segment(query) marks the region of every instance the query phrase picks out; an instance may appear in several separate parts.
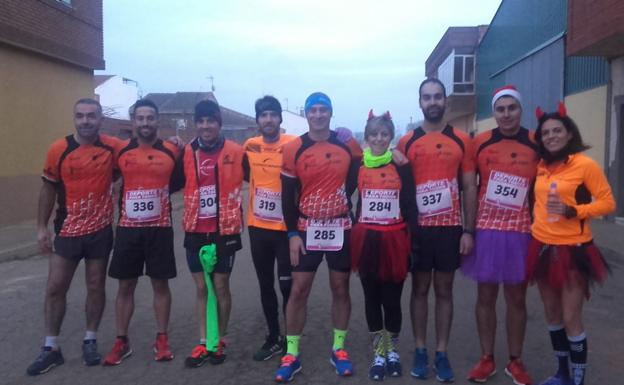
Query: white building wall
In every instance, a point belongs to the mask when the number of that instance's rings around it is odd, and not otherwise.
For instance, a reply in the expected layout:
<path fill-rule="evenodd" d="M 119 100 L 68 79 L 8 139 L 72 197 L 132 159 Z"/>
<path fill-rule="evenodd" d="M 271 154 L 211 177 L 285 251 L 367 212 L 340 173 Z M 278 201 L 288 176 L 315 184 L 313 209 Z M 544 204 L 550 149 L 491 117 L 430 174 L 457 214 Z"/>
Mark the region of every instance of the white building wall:
<path fill-rule="evenodd" d="M 125 82 L 123 77 L 115 75 L 95 88 L 95 94 L 98 95 L 100 103 L 103 108 L 105 116 L 126 120 L 130 119 L 128 110 L 139 98 L 139 89 L 134 81 Z"/>
<path fill-rule="evenodd" d="M 286 134 L 295 135 L 297 136 L 305 134 L 309 130 L 308 124 L 306 118 L 294 113 L 287 111 L 282 111 L 282 118 L 283 120 L 281 126 L 285 131 Z"/>
<path fill-rule="evenodd" d="M 452 95 L 454 88 L 453 89 L 454 81 L 454 49 L 438 68 L 438 79 L 443 83 L 446 90 L 447 95 Z"/>

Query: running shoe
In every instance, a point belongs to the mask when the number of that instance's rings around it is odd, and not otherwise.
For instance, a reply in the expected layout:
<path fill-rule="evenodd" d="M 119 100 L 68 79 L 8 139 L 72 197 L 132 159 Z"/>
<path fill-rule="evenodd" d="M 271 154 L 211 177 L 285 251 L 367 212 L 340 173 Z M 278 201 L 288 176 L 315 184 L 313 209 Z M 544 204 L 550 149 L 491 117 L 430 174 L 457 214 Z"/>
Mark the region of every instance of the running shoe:
<path fill-rule="evenodd" d="M 522 362 L 519 358 L 515 358 L 517 359 L 510 360 L 505 369 L 505 373 L 512 378 L 513 382 L 517 385 L 529 385 L 533 383 L 532 379 L 528 374 Z"/>
<path fill-rule="evenodd" d="M 369 370 L 369 379 L 376 381 L 383 381 L 385 376 L 386 368 L 386 358 L 380 355 L 375 354 L 372 365 Z"/>
<path fill-rule="evenodd" d="M 97 347 L 97 343 L 95 339 L 88 340 L 84 340 L 82 346 L 82 353 L 83 361 L 86 366 L 93 366 L 101 364 L 101 355 L 98 351 Z"/>
<path fill-rule="evenodd" d="M 173 360 L 174 356 L 171 350 L 168 342 L 168 338 L 167 334 L 159 333 L 156 338 L 153 348 L 155 355 L 154 357 L 155 361 L 169 361 Z"/>
<path fill-rule="evenodd" d="M 190 355 L 186 357 L 185 362 L 185 366 L 189 368 L 196 368 L 201 366 L 207 361 L 209 357 L 209 353 L 204 345 L 200 344 L 195 346 L 192 351 Z"/>
<path fill-rule="evenodd" d="M 428 362 L 428 356 L 426 348 L 417 348 L 414 355 L 413 367 L 410 374 L 414 377 L 420 379 L 427 379 L 429 373 Z"/>
<path fill-rule="evenodd" d="M 291 354 L 287 354 L 281 358 L 281 364 L 275 375 L 275 381 L 279 383 L 285 383 L 290 382 L 294 379 L 294 375 L 301 371 L 302 367 L 300 362 L 297 357 Z"/>
<path fill-rule="evenodd" d="M 116 338 L 115 344 L 112 349 L 105 358 L 103 365 L 106 366 L 113 366 L 118 365 L 125 359 L 130 356 L 133 352 L 130 347 L 128 342 L 124 342 L 122 338 Z"/>
<path fill-rule="evenodd" d="M 42 347 L 41 351 L 39 355 L 35 360 L 27 369 L 27 374 L 33 376 L 45 373 L 47 372 L 56 366 L 62 365 L 64 363 L 64 359 L 60 348 L 54 350 L 50 347 Z"/>
<path fill-rule="evenodd" d="M 436 373 L 436 379 L 440 382 L 448 383 L 454 381 L 455 377 L 449 361 L 448 356 L 446 352 L 436 352 L 435 357 L 434 366 L 434 370 Z"/>
<path fill-rule="evenodd" d="M 256 361 L 265 361 L 271 358 L 284 352 L 284 339 L 281 335 L 276 339 L 273 337 L 267 336 L 265 342 L 259 350 L 254 354 L 253 359 Z"/>
<path fill-rule="evenodd" d="M 472 382 L 481 383 L 485 382 L 496 373 L 496 369 L 494 361 L 493 356 L 489 355 L 483 355 L 480 359 L 476 365 L 472 368 L 468 375 L 468 380 Z"/>
<path fill-rule="evenodd" d="M 540 384 L 541 385 L 571 385 L 573 384 L 571 379 L 567 378 L 564 377 L 559 374 L 550 377 Z"/>
<path fill-rule="evenodd" d="M 402 376 L 402 367 L 399 354 L 394 350 L 392 350 L 387 353 L 386 358 L 386 371 L 390 377 L 398 377 Z"/>
<path fill-rule="evenodd" d="M 351 376 L 353 373 L 353 367 L 351 362 L 345 349 L 338 349 L 333 351 L 330 360 L 330 362 L 334 367 L 337 375 L 342 376 Z"/>
<path fill-rule="evenodd" d="M 211 352 L 209 356 L 209 362 L 213 365 L 217 365 L 221 364 L 225 361 L 226 357 L 225 351 L 226 345 L 225 341 L 221 338 L 218 343 L 217 349 L 216 352 Z"/>

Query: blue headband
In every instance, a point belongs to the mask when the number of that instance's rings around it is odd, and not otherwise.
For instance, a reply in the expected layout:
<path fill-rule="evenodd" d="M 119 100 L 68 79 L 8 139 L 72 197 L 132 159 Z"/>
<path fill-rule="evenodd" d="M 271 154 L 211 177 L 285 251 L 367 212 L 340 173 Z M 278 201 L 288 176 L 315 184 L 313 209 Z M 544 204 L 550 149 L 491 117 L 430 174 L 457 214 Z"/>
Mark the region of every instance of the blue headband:
<path fill-rule="evenodd" d="M 325 94 L 321 92 L 316 92 L 309 95 L 306 100 L 304 108 L 305 114 L 309 111 L 313 105 L 319 104 L 325 106 L 333 113 L 332 104 L 330 98 Z"/>

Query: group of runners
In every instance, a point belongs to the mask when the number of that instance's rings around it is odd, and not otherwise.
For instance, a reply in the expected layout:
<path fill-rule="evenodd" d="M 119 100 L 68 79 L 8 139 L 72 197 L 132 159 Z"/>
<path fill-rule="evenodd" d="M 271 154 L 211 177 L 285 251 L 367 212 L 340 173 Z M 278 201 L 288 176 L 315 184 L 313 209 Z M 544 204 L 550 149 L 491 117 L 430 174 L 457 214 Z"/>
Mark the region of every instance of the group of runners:
<path fill-rule="evenodd" d="M 85 365 L 117 365 L 132 353 L 128 336 L 138 278 L 145 273 L 152 282 L 157 331 L 154 347 L 155 361 L 173 360 L 167 334 L 171 302 L 168 280 L 176 276 L 170 194 L 183 188 L 186 259 L 197 289 L 196 302 L 198 342 L 184 362 L 188 368 L 226 360 L 226 340 L 231 304 L 229 280 L 243 232 L 242 181 L 249 182 L 247 221 L 253 263 L 257 274 L 268 334 L 252 359 L 262 361 L 282 355 L 274 380 L 289 383 L 302 368 L 299 345 L 307 316 L 307 303 L 318 266 L 325 257 L 329 272 L 333 342 L 329 361 L 339 376 L 353 376 L 354 368 L 344 345 L 351 311 L 349 282 L 352 271 L 358 274 L 363 289 L 372 356 L 368 378 L 378 381 L 403 374 L 397 345 L 402 325 L 401 295 L 408 273 L 412 273 L 410 308 L 415 348 L 410 374 L 417 379 L 429 378 L 431 368 L 439 382 L 453 382 L 455 377 L 447 352 L 453 315 L 453 280 L 457 268 L 477 282 L 476 316 L 482 356 L 466 378 L 481 383 L 496 373 L 494 346 L 497 295 L 503 285 L 509 357 L 504 369 L 517 385 L 533 383 L 521 360 L 527 315 L 525 296 L 528 282 L 538 282 L 552 343 L 559 364 L 556 374 L 542 383 L 548 385 L 583 384 L 587 359 L 587 342 L 581 320 L 582 304 L 589 295 L 589 283 L 606 279 L 608 267 L 593 243 L 588 219 L 612 212 L 616 205 L 601 167 L 582 153 L 587 147 L 562 103 L 557 112 L 538 112 L 535 132 L 521 127 L 522 97 L 513 85 L 495 91 L 491 104 L 497 127 L 473 137 L 445 122 L 446 93 L 442 82 L 431 77 L 419 85 L 419 104 L 425 118 L 421 126 L 401 137 L 395 150 L 389 148 L 396 131 L 389 112 L 377 115 L 371 110 L 365 124 L 364 151 L 346 129 L 329 130 L 334 107 L 328 95 L 316 91 L 306 99 L 304 109 L 310 131 L 297 137 L 281 133 L 282 107 L 273 96 L 264 96 L 254 103 L 259 134 L 241 146 L 223 137 L 220 106 L 206 99 L 195 106 L 196 139 L 185 145 L 176 138 L 158 139 L 158 107 L 146 98 L 136 102 L 132 115 L 135 137 L 125 141 L 99 134 L 103 109 L 94 99 L 80 99 L 74 106 L 75 133 L 53 143 L 46 159 L 38 215 L 38 242 L 49 255 L 49 273 L 45 299 L 45 342 L 39 355 L 26 372 L 39 375 L 64 362 L 57 340 L 65 311 L 67 291 L 80 259 L 86 260 L 86 332 L 82 348 Z M 104 282 L 107 274 L 119 281 L 115 307 L 117 337 L 110 352 L 103 359 L 97 350 L 96 335 L 105 304 Z M 212 346 L 206 340 L 206 302 L 208 289 L 198 253 L 208 244 L 216 245 L 217 260 L 211 280 L 217 300 L 218 345 Z M 430 287 L 435 293 L 435 353 L 431 367 L 426 342 Z M 113 244 L 113 189 L 119 192 L 120 211 Z M 56 200 L 58 204 L 53 242 L 47 226 Z M 274 288 L 276 267 L 285 326 L 281 329 L 279 300 Z M 357 190 L 355 211 L 350 198 Z"/>

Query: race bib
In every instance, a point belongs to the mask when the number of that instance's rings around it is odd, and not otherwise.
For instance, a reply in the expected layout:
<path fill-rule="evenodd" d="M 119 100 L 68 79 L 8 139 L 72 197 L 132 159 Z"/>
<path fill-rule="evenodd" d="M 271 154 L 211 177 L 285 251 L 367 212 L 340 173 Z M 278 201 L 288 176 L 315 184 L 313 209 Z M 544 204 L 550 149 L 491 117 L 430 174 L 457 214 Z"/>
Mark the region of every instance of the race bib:
<path fill-rule="evenodd" d="M 283 221 L 283 218 L 281 202 L 281 192 L 269 190 L 268 189 L 256 188 L 254 195 L 253 208 L 254 216 L 260 219 L 268 221 L 277 222 Z"/>
<path fill-rule="evenodd" d="M 529 186 L 529 179 L 527 178 L 501 172 L 497 171 L 491 171 L 485 198 L 485 202 L 501 207 L 511 209 L 517 211 L 521 211 L 524 205 Z"/>
<path fill-rule="evenodd" d="M 200 197 L 199 216 L 198 214 L 199 219 L 213 218 L 217 216 L 217 208 L 216 185 L 210 185 L 208 186 L 201 186 L 199 189 Z"/>
<path fill-rule="evenodd" d="M 360 221 L 367 223 L 379 223 L 384 224 L 391 223 L 399 219 L 399 190 L 387 189 L 364 189 L 362 194 L 361 215 Z"/>
<path fill-rule="evenodd" d="M 130 190 L 125 193 L 125 212 L 128 219 L 133 221 L 144 222 L 156 220 L 160 218 L 161 214 L 161 189 L 150 189 L 148 190 Z"/>
<path fill-rule="evenodd" d="M 416 198 L 420 216 L 426 217 L 433 216 L 444 213 L 453 211 L 450 183 L 447 179 L 431 181 L 416 185 Z"/>
<path fill-rule="evenodd" d="M 338 219 L 322 220 L 316 220 L 308 219 L 307 223 L 306 238 L 306 249 L 312 251 L 337 251 L 342 249 L 344 240 L 344 220 L 341 218 Z"/>

